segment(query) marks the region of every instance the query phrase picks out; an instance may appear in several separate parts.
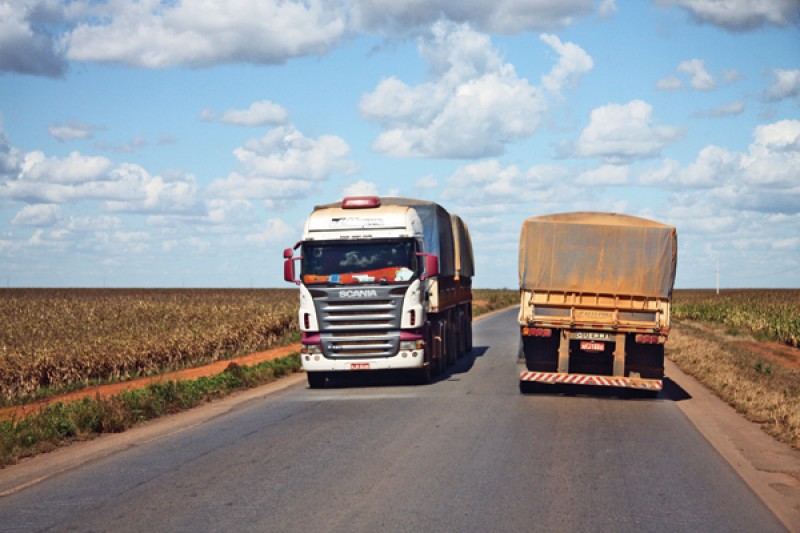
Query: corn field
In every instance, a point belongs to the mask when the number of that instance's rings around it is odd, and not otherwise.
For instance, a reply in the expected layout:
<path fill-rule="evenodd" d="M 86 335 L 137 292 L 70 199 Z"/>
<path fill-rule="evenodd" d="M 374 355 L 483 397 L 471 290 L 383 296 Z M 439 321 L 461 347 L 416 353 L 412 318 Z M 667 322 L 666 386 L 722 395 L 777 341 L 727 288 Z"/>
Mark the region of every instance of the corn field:
<path fill-rule="evenodd" d="M 213 289 L 0 289 L 0 400 L 7 402 L 34 397 L 43 389 L 68 389 L 87 385 L 92 382 L 124 380 L 227 358 L 236 355 L 268 348 L 296 327 L 297 291 L 290 289 L 217 290 Z"/>
<path fill-rule="evenodd" d="M 800 290 L 794 289 L 774 290 L 761 289 L 757 290 L 722 290 L 718 296 L 713 290 L 677 290 L 674 295 L 673 317 L 721 323 L 733 329 L 746 331 L 760 338 L 774 340 L 795 347 L 800 347 Z"/>

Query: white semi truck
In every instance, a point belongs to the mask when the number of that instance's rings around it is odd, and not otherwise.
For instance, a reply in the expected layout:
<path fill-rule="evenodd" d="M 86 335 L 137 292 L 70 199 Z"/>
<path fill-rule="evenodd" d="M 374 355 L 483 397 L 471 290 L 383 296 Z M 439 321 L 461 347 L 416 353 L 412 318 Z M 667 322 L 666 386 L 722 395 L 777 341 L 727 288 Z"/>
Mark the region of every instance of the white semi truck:
<path fill-rule="evenodd" d="M 471 281 L 474 271 L 471 241 L 466 223 L 436 203 L 413 198 L 347 197 L 341 202 L 316 207 L 307 220 L 301 241 L 284 251 L 284 279 L 300 286 L 299 326 L 301 331 L 301 360 L 311 388 L 323 387 L 332 373 L 384 370 L 414 371 L 421 382 L 427 382 L 472 348 L 472 300 Z"/>
<path fill-rule="evenodd" d="M 524 221 L 521 233 L 519 259 L 520 297 L 519 322 L 521 337 L 518 361 L 521 392 L 531 389 L 534 383 L 546 384 L 589 385 L 635 389 L 657 394 L 663 387 L 664 365 L 664 345 L 670 330 L 671 300 L 677 265 L 677 235 L 674 227 L 638 217 L 611 213 L 578 212 L 534 217 Z"/>

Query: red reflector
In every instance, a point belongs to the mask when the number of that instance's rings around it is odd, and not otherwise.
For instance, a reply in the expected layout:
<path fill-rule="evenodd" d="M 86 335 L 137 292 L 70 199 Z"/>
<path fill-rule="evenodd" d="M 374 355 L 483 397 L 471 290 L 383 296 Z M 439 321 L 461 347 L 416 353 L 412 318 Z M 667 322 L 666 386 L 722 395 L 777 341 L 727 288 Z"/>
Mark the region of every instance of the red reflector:
<path fill-rule="evenodd" d="M 303 319 L 304 327 L 306 330 L 310 329 L 310 314 L 308 313 L 304 313 Z"/>
<path fill-rule="evenodd" d="M 639 334 L 641 335 L 636 335 L 635 339 L 637 343 L 644 344 L 656 344 L 660 343 L 660 337 L 656 335 L 647 335 Z"/>
<path fill-rule="evenodd" d="M 415 310 L 410 310 L 410 325 L 413 326 L 416 324 L 416 314 Z"/>
<path fill-rule="evenodd" d="M 552 337 L 552 330 L 548 328 L 533 328 L 524 327 L 522 330 L 522 336 Z"/>
<path fill-rule="evenodd" d="M 375 196 L 366 196 L 362 197 L 347 197 L 342 202 L 342 209 L 350 209 L 373 208 L 380 207 L 381 203 L 380 198 Z"/>

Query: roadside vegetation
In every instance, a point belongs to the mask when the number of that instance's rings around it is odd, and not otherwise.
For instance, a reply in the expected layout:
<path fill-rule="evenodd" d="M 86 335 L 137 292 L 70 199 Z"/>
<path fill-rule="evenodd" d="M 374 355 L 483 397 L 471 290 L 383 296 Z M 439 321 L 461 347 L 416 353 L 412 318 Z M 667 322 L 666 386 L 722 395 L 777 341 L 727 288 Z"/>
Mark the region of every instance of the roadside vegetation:
<path fill-rule="evenodd" d="M 144 388 L 126 391 L 108 398 L 88 397 L 73 403 L 54 403 L 23 418 L 0 421 L 0 467 L 15 463 L 20 458 L 48 451 L 70 442 L 89 439 L 104 433 L 116 433 L 124 431 L 139 423 L 190 408 L 238 390 L 259 386 L 300 370 L 301 366 L 298 353 L 287 357 L 248 367 L 230 363 L 225 371 L 215 376 L 183 381 L 170 381 L 149 385 Z"/>
<path fill-rule="evenodd" d="M 800 352 L 797 348 L 800 329 L 800 290 L 728 290 L 716 295 L 715 291 L 681 290 L 675 292 L 673 311 L 673 329 L 666 347 L 666 355 L 685 372 L 699 381 L 749 420 L 760 425 L 765 432 L 796 449 L 800 449 L 800 373 L 797 369 L 800 362 Z M 786 345 L 770 345 L 770 341 Z"/>
<path fill-rule="evenodd" d="M 499 309 L 503 309 L 515 305 L 519 305 L 520 295 L 518 290 L 498 289 L 473 289 L 473 318 Z"/>
<path fill-rule="evenodd" d="M 675 290 L 673 317 L 723 324 L 733 333 L 746 332 L 760 339 L 777 341 L 795 347 L 800 347 L 800 290 L 794 289 L 788 290 L 722 290 L 718 296 L 713 290 Z"/>

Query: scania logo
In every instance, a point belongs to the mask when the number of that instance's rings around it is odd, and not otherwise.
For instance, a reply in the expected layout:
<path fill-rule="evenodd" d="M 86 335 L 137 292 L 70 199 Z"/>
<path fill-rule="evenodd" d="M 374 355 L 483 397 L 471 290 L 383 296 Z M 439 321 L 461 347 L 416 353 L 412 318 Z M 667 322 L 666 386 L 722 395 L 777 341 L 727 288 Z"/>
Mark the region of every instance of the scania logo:
<path fill-rule="evenodd" d="M 373 289 L 370 290 L 364 289 L 360 290 L 339 290 L 339 298 L 355 298 L 378 297 L 377 290 Z"/>

